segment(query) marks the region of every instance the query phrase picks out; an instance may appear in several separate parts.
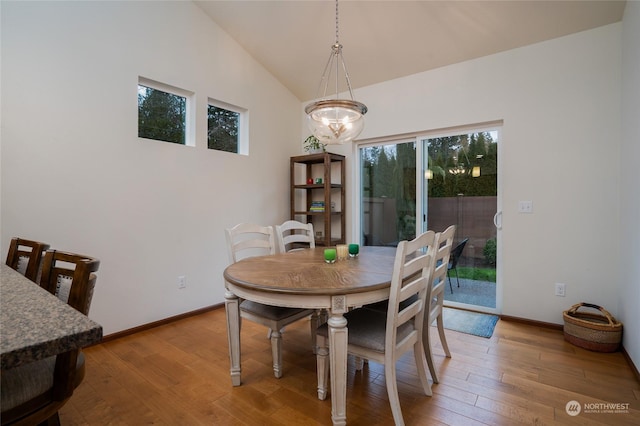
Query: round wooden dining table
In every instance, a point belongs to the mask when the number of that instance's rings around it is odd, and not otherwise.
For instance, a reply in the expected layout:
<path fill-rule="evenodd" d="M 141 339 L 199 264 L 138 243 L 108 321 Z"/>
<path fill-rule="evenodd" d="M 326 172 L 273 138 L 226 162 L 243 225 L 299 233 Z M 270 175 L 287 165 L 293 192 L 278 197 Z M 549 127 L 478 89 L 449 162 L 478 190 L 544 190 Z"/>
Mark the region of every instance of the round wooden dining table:
<path fill-rule="evenodd" d="M 239 386 L 241 382 L 240 341 L 240 321 L 239 298 L 276 306 L 324 310 L 328 311 L 330 376 L 332 409 L 332 421 L 334 425 L 346 425 L 346 388 L 348 327 L 344 314 L 352 308 L 388 299 L 396 247 L 366 247 L 361 247 L 359 256 L 329 264 L 324 261 L 324 247 L 320 247 L 272 255 L 247 258 L 228 266 L 223 273 L 226 284 L 225 300 L 231 369 L 232 386 Z M 319 389 L 318 398 L 323 399 L 327 396 Z"/>

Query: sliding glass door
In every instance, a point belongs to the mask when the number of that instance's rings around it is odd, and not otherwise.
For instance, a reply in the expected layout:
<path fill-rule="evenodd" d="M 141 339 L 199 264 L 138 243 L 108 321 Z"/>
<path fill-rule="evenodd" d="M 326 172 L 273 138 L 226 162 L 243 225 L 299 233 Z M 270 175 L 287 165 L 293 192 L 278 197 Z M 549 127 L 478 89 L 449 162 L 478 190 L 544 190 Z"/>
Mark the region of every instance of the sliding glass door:
<path fill-rule="evenodd" d="M 453 305 L 460 304 L 492 309 L 496 308 L 496 285 L 498 228 L 496 222 L 498 218 L 498 131 L 486 131 L 420 139 L 423 149 L 423 162 L 424 168 L 422 200 L 424 213 L 423 230 L 429 229 L 440 230 L 450 225 L 456 225 L 456 232 L 449 270 L 449 288 L 445 293 L 445 300 Z"/>
<path fill-rule="evenodd" d="M 412 239 L 419 233 L 428 230 L 441 231 L 452 225 L 457 225 L 454 246 L 462 244 L 449 272 L 450 286 L 446 291 L 445 302 L 451 305 L 470 305 L 479 310 L 496 311 L 499 232 L 498 165 L 498 128 L 453 134 L 418 136 L 406 139 L 358 145 L 359 170 L 357 179 L 359 183 L 359 219 L 355 225 L 360 233 L 360 244 L 374 246 L 396 246 L 399 241 Z"/>

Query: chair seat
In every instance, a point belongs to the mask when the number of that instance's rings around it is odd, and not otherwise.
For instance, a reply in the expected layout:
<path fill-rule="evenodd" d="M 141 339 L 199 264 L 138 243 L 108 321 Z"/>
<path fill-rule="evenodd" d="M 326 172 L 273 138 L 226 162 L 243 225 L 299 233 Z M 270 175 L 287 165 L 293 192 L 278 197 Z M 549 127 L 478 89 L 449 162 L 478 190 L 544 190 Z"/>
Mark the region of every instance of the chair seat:
<path fill-rule="evenodd" d="M 369 349 L 382 354 L 385 349 L 385 339 L 387 315 L 386 311 L 377 311 L 363 308 L 352 311 L 346 314 L 348 333 L 348 344 Z M 397 328 L 397 341 L 400 341 L 409 335 L 414 328 L 409 321 Z M 317 332 L 320 336 L 328 337 L 328 326 L 326 323 L 319 327 Z"/>
<path fill-rule="evenodd" d="M 56 356 L 52 356 L 41 360 L 22 365 L 13 369 L 3 370 L 0 376 L 1 382 L 1 404 L 3 413 L 26 402 L 36 399 L 42 399 L 44 406 L 50 399 L 48 393 L 53 387 Z M 83 353 L 80 352 L 77 359 L 76 366 L 76 373 L 74 383 L 74 388 L 78 386 L 83 380 L 85 372 L 85 361 Z"/>
<path fill-rule="evenodd" d="M 252 313 L 269 319 L 275 321 L 280 321 L 300 314 L 313 312 L 302 308 L 290 308 L 267 305 L 247 300 L 244 300 L 240 305 L 241 311 Z"/>

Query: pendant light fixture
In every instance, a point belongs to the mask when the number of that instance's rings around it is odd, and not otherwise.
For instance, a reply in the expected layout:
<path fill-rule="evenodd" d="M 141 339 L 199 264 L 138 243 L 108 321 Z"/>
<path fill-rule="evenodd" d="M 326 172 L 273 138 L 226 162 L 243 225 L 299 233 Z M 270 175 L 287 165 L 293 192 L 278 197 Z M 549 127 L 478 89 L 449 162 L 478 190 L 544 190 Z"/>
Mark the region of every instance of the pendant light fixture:
<path fill-rule="evenodd" d="M 364 115 L 367 111 L 367 107 L 363 104 L 354 100 L 349 77 L 342 53 L 342 46 L 339 42 L 339 29 L 338 0 L 336 0 L 336 42 L 331 48 L 331 53 L 320 82 L 318 95 L 323 88 L 323 93 L 321 99 L 306 106 L 307 121 L 310 131 L 324 144 L 340 144 L 351 141 L 359 135 L 364 127 Z M 340 64 L 343 69 L 349 93 L 351 99 L 339 99 L 339 74 Z M 335 84 L 336 88 L 335 99 L 326 99 L 326 94 L 334 65 L 335 67 Z"/>

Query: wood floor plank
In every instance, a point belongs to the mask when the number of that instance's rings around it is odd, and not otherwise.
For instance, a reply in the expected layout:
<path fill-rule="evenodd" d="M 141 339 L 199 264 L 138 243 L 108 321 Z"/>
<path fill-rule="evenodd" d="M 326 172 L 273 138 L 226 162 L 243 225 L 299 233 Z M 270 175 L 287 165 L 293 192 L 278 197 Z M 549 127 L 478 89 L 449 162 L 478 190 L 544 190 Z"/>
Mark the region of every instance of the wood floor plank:
<path fill-rule="evenodd" d="M 331 425 L 331 402 L 317 400 L 316 361 L 311 351 L 308 320 L 286 327 L 283 340 L 284 376 L 279 380 L 273 376 L 271 351 L 265 328 L 244 320 L 242 326 L 242 386 L 231 387 L 224 309 L 217 309 L 85 349 L 87 371 L 84 381 L 60 412 L 61 422 L 66 425 L 231 425 L 235 426 L 272 425 Z M 429 398 L 422 393 L 412 353 L 405 354 L 397 363 L 397 376 L 401 407 L 406 425 L 489 425 L 540 424 L 597 426 L 640 425 L 640 385 L 621 353 L 603 354 L 585 351 L 566 342 L 560 331 L 513 322 L 499 321 L 492 337 L 488 339 L 446 330 L 452 358 L 445 358 L 435 327 L 429 327 L 433 334 L 434 360 L 439 372 L 440 384 L 432 384 L 433 396 Z M 347 377 L 347 413 L 349 425 L 385 426 L 393 423 L 382 366 L 371 361 L 360 371 L 355 371 L 355 360 L 349 357 Z M 574 399 L 580 403 L 615 402 L 629 404 L 629 413 L 582 413 L 574 417 L 567 415 L 566 404 Z"/>
<path fill-rule="evenodd" d="M 554 412 L 553 408 L 538 404 L 526 403 L 526 401 L 516 401 L 503 399 L 499 401 L 479 396 L 476 406 L 491 412 L 498 414 L 507 419 L 515 424 L 538 425 L 547 425 L 554 423 Z"/>
<path fill-rule="evenodd" d="M 428 418 L 433 418 L 449 425 L 506 425 L 510 424 L 510 420 L 500 415 L 477 406 L 458 402 L 448 398 L 435 398 L 427 404 L 414 407 L 415 412 L 419 412 Z"/>

